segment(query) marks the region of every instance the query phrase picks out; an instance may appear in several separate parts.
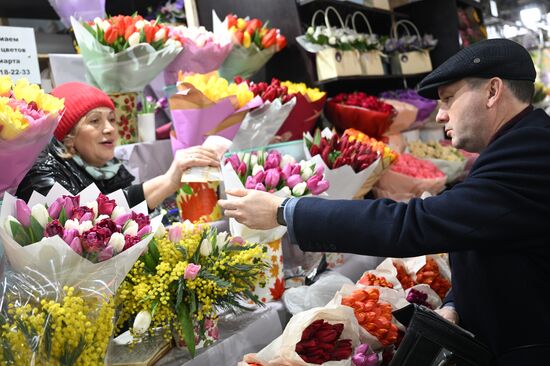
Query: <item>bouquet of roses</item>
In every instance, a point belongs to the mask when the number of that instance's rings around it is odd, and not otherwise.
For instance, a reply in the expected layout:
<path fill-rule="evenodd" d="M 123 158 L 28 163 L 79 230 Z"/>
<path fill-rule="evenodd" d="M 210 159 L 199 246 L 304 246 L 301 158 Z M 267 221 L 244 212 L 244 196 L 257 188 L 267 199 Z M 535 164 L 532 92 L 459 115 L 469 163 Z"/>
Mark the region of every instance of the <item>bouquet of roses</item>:
<path fill-rule="evenodd" d="M 178 71 L 205 74 L 217 70 L 231 52 L 233 46 L 230 35 L 226 33 L 218 35 L 208 31 L 203 27 L 192 27 L 179 26 L 170 28 L 169 36 L 177 40 L 184 46 L 184 50 L 164 69 L 164 78 L 166 85 L 175 84 L 178 80 Z"/>
<path fill-rule="evenodd" d="M 231 79 L 238 75 L 248 79 L 254 74 L 277 52 L 286 47 L 286 39 L 277 28 L 268 28 L 267 23 L 258 19 L 240 18 L 232 14 L 228 14 L 222 23 L 213 11 L 213 23 L 214 33 L 221 36 L 225 34 L 229 34 L 234 44 L 233 49 L 220 68 L 220 74 L 226 78 Z"/>
<path fill-rule="evenodd" d="M 71 21 L 79 47 L 85 63 L 89 80 L 107 93 L 142 91 L 145 86 L 178 55 L 182 48 L 180 42 L 169 37 L 169 29 L 156 21 L 148 21 L 138 15 L 130 16 L 119 15 L 105 19 L 96 18 L 93 22 L 78 22 L 72 17 Z"/>
<path fill-rule="evenodd" d="M 374 96 L 370 96 L 362 92 L 355 92 L 351 93 L 341 93 L 332 98 L 327 101 L 327 105 L 326 112 L 329 119 L 336 127 L 343 130 L 349 128 L 353 128 L 363 132 L 375 138 L 381 138 L 390 126 L 396 113 L 395 109 L 389 104 L 383 102 Z"/>
<path fill-rule="evenodd" d="M 6 325 L 1 330 L 7 332 L 5 349 L 11 350 L 10 358 L 16 359 L 16 364 L 30 364 L 24 361 L 33 358 L 41 365 L 59 365 L 72 364 L 79 365 L 104 363 L 107 347 L 113 330 L 114 304 L 112 297 L 134 263 L 147 247 L 162 218 L 149 219 L 145 202 L 129 210 L 123 191 L 118 191 L 104 197 L 93 184 L 74 197 L 56 183 L 46 197 L 34 192 L 28 204 L 8 194 L 4 199 L 0 215 L 0 237 L 8 260 L 14 273 L 8 276 L 0 302 L 0 311 Z"/>
<path fill-rule="evenodd" d="M 193 74 L 185 75 L 180 72 L 178 84 L 178 93 L 170 97 L 169 101 L 175 133 L 171 135 L 172 147 L 174 152 L 179 149 L 202 144 L 208 135 L 220 135 L 230 140 L 234 138 L 248 110 L 259 106 L 263 103 L 260 97 L 255 97 L 246 83 L 229 83 L 226 79 L 219 77 L 216 73 L 206 74 Z"/>
<path fill-rule="evenodd" d="M 349 199 L 366 194 L 362 188 L 366 181 L 374 174 L 381 162 L 381 157 L 378 151 L 374 150 L 370 144 L 364 143 L 356 140 L 351 143 L 348 135 L 344 135 L 340 136 L 336 133 L 326 129 L 322 131 L 317 130 L 313 138 L 309 133 L 304 135 L 304 149 L 307 158 L 311 158 L 317 164 L 323 166 L 331 186 L 327 192 L 328 197 L 332 199 Z"/>
<path fill-rule="evenodd" d="M 219 233 L 203 224 L 194 226 L 188 222 L 173 224 L 167 231 L 161 229 L 149 244 L 149 250 L 136 262 L 118 291 L 117 302 L 121 309 L 117 325 L 122 326 L 128 321 L 133 321 L 132 333 L 136 336 L 143 335 L 148 328 L 163 327 L 171 328 L 177 345 L 188 349 L 191 355 L 195 355 L 195 349 L 219 339 L 216 325 L 218 310 L 228 310 L 234 312 L 241 309 L 249 310 L 240 303 L 244 300 L 250 300 L 257 305 L 262 303 L 252 294 L 251 289 L 263 280 L 263 272 L 266 266 L 264 249 L 260 245 L 248 243 L 239 238 L 233 238 L 224 232 Z"/>
<path fill-rule="evenodd" d="M 13 193 L 40 153 L 50 140 L 63 112 L 64 105 L 63 101 L 43 92 L 38 85 L 29 83 L 26 79 L 20 79 L 14 84 L 10 76 L 0 76 L 0 170 L 4 172 L 0 178 L 0 199 L 6 190 Z"/>

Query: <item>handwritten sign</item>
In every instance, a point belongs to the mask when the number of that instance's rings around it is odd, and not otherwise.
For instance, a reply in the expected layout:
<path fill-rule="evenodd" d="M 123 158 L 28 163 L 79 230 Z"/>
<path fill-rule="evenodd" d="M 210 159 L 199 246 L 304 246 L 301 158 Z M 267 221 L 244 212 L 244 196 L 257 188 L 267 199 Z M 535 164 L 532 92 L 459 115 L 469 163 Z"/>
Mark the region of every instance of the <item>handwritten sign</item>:
<path fill-rule="evenodd" d="M 41 84 L 41 81 L 34 32 L 33 28 L 13 27 L 0 26 L 0 75 L 10 75 L 14 81 L 21 78 L 26 78 L 31 83 Z"/>

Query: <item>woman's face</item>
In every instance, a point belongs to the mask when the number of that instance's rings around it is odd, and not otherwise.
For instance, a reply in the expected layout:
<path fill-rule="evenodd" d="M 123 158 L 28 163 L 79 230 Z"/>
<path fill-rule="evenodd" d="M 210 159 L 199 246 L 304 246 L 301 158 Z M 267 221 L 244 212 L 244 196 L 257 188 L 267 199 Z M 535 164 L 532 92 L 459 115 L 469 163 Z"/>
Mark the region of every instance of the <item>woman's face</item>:
<path fill-rule="evenodd" d="M 114 158 L 114 150 L 116 141 L 115 126 L 115 114 L 113 110 L 105 107 L 94 108 L 81 119 L 77 125 L 75 136 L 73 140 L 73 144 L 77 154 L 87 163 L 93 166 L 99 167 L 103 166 L 110 160 Z"/>

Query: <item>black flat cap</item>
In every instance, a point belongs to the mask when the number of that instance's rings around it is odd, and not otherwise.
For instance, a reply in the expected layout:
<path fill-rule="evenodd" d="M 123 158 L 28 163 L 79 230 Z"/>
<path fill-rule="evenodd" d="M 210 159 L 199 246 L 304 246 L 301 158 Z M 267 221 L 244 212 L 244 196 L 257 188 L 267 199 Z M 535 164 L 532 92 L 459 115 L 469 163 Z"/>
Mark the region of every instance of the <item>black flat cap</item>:
<path fill-rule="evenodd" d="M 439 86 L 447 84 L 469 77 L 487 78 L 498 77 L 508 80 L 524 80 L 535 81 L 536 73 L 533 62 L 527 50 L 517 43 L 506 39 L 490 39 L 477 42 L 453 55 L 424 78 L 418 85 L 418 94 L 429 99 L 439 99 L 437 90 Z"/>

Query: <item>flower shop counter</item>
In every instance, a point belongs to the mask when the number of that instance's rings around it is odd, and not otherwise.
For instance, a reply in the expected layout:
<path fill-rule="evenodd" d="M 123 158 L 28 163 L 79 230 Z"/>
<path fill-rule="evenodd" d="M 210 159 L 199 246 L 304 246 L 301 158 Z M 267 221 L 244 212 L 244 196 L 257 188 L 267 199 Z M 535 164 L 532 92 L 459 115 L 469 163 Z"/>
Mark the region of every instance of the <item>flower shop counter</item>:
<path fill-rule="evenodd" d="M 281 302 L 268 303 L 265 308 L 260 308 L 253 312 L 240 314 L 236 316 L 232 315 L 221 317 L 218 323 L 221 339 L 210 347 L 198 350 L 194 359 L 190 359 L 189 354 L 184 350 L 173 347 L 155 366 L 180 366 L 235 365 L 241 360 L 244 354 L 255 352 L 268 344 L 280 335 L 289 316 Z"/>

